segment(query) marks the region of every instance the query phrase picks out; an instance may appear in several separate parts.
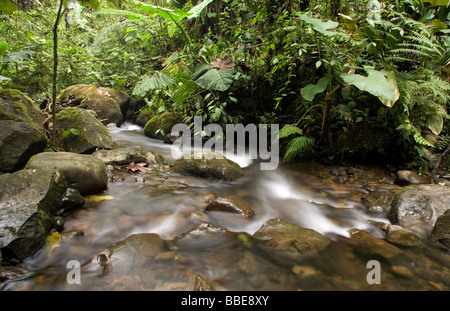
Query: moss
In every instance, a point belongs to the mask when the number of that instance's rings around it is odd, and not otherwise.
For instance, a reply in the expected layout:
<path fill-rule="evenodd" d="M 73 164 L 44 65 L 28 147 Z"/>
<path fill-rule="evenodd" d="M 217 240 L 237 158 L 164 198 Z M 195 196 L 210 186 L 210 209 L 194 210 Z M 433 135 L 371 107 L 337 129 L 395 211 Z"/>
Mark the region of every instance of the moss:
<path fill-rule="evenodd" d="M 161 139 L 163 135 L 159 134 L 158 135 L 154 134 L 159 130 L 162 130 L 166 134 L 171 132 L 173 126 L 181 122 L 182 120 L 182 114 L 165 111 L 161 114 L 153 117 L 145 124 L 144 131 L 145 135 L 153 138 L 157 137 Z"/>

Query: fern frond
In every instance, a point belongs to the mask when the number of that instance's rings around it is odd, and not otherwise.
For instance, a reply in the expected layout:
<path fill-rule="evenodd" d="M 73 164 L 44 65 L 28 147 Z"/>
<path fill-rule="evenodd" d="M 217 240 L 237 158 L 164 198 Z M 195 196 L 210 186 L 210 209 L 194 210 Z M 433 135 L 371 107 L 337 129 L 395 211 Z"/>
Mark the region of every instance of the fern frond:
<path fill-rule="evenodd" d="M 311 151 L 313 151 L 312 150 L 314 146 L 314 140 L 315 139 L 304 136 L 299 136 L 301 137 L 296 137 L 291 140 L 288 144 L 286 150 L 285 156 L 284 157 L 284 161 L 289 163 L 293 161 L 298 155 L 304 155 Z"/>

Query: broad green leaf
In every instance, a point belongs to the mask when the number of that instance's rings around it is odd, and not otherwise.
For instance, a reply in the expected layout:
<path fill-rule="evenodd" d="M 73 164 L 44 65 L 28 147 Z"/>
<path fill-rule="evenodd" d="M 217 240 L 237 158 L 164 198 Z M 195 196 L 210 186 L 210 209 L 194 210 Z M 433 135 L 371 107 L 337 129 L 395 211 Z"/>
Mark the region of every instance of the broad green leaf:
<path fill-rule="evenodd" d="M 368 75 L 367 77 L 358 74 L 342 73 L 341 72 L 340 77 L 347 83 L 356 86 L 359 90 L 365 91 L 379 98 L 382 103 L 388 107 L 392 107 L 399 97 L 399 90 L 394 77 L 392 73 L 386 71 L 384 72 L 373 69 L 373 67 L 365 66 L 364 68 Z"/>
<path fill-rule="evenodd" d="M 324 77 L 319 80 L 316 85 L 310 84 L 309 84 L 300 90 L 301 94 L 301 95 L 304 99 L 308 101 L 312 101 L 317 94 L 321 93 L 326 90 L 329 81 L 328 77 Z"/>
<path fill-rule="evenodd" d="M 427 120 L 427 126 L 432 132 L 432 133 L 436 135 L 436 136 L 440 134 L 443 129 L 444 124 L 443 121 L 443 116 L 441 115 L 435 114 Z"/>
<path fill-rule="evenodd" d="M 300 19 L 306 22 L 307 23 L 312 25 L 313 29 L 321 33 L 326 36 L 332 36 L 337 34 L 336 32 L 330 31 L 328 30 L 337 28 L 339 25 L 339 23 L 329 20 L 325 22 L 319 19 L 309 17 L 306 13 L 299 15 Z"/>
<path fill-rule="evenodd" d="M 421 2 L 425 3 L 429 3 L 433 6 L 445 6 L 449 4 L 448 0 L 424 0 Z"/>
<path fill-rule="evenodd" d="M 9 62 L 16 62 L 25 59 L 30 56 L 36 53 L 33 51 L 20 51 L 18 52 L 9 53 L 8 55 L 3 57 L 2 62 L 8 63 Z"/>
<path fill-rule="evenodd" d="M 197 18 L 201 13 L 205 7 L 209 4 L 215 0 L 204 0 L 204 1 L 200 3 L 195 6 L 190 10 L 188 12 L 189 15 L 187 17 L 188 19 Z"/>
<path fill-rule="evenodd" d="M 6 52 L 8 48 L 8 44 L 6 43 L 0 43 L 0 57 L 2 57 Z"/>
<path fill-rule="evenodd" d="M 215 90 L 220 91 L 226 91 L 233 83 L 236 72 L 236 68 L 222 69 L 211 68 L 194 80 L 196 84 L 205 89 Z"/>
<path fill-rule="evenodd" d="M 15 4 L 12 1 L 8 0 L 0 0 L 0 12 L 1 12 L 6 15 L 11 14 L 17 10 L 17 8 Z"/>
<path fill-rule="evenodd" d="M 299 128 L 290 124 L 286 124 L 279 132 L 278 137 L 279 139 L 287 137 L 294 134 L 298 134 L 303 135 L 303 131 Z"/>
<path fill-rule="evenodd" d="M 145 76 L 142 80 L 138 82 L 133 90 L 133 95 L 139 97 L 144 97 L 147 93 L 149 91 L 154 89 L 158 89 L 172 85 L 175 82 L 173 78 L 165 74 L 160 72 L 156 72 L 153 76 Z"/>
<path fill-rule="evenodd" d="M 153 15 L 157 14 L 158 15 L 165 19 L 170 20 L 177 20 L 175 21 L 181 20 L 190 15 L 194 13 L 186 12 L 185 12 L 179 9 L 171 9 L 160 7 L 150 4 L 143 3 L 138 1 L 134 1 L 138 6 L 145 10 L 148 14 Z"/>

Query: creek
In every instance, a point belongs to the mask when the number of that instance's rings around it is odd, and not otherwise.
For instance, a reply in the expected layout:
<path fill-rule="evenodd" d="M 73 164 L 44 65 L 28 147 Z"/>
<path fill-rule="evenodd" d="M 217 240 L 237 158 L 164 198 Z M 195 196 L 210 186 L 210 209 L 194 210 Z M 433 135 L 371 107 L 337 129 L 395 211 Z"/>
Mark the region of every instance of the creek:
<path fill-rule="evenodd" d="M 179 175 L 164 167 L 142 174 L 138 172 L 126 172 L 128 178 L 108 184 L 108 189 L 96 196 L 97 200 L 88 200 L 83 208 L 66 217 L 62 239 L 59 243 L 47 245 L 22 265 L 30 272 L 29 277 L 8 282 L 3 290 L 187 290 L 197 274 L 220 290 L 448 290 L 450 286 L 450 274 L 449 253 L 424 239 L 420 247 L 396 247 L 401 253 L 393 258 L 384 254 L 385 233 L 373 223 L 389 223 L 386 214 L 370 211 L 361 204 L 361 196 L 368 191 L 361 184 L 377 183 L 384 177 L 375 173 L 364 180 L 337 182 L 329 167 L 313 162 L 280 165 L 275 171 L 261 171 L 257 161 L 239 155 L 232 159 L 244 168 L 245 176 L 232 183 Z M 274 218 L 317 231 L 331 241 L 328 247 L 316 254 L 292 261 L 281 251 L 274 249 L 269 256 L 267 250 L 252 245 L 250 237 L 267 221 Z M 173 163 L 170 145 L 145 136 L 141 127 L 127 123 L 110 131 L 118 147 L 141 146 L 146 150 L 162 153 L 169 164 Z M 255 211 L 255 217 L 245 218 L 238 214 L 214 211 L 204 212 L 206 196 L 212 194 L 218 197 L 235 196 L 245 199 Z M 66 277 L 69 271 L 66 263 L 74 259 L 81 263 L 81 284 L 69 284 Z M 369 284 L 366 277 L 370 271 L 366 265 L 371 259 L 381 263 L 381 284 Z M 352 238 L 351 231 L 368 231 L 377 241 L 379 249 L 373 249 L 373 244 Z M 138 239 L 124 247 L 119 241 L 143 233 L 154 233 L 149 238 L 151 249 Z M 203 231 L 193 229 L 205 222 L 213 224 L 207 233 L 213 238 L 194 238 Z M 101 265 L 105 250 L 116 244 L 115 253 L 108 253 L 110 265 Z M 174 246 L 172 240 L 187 232 L 190 238 Z M 222 228 L 239 234 L 220 234 Z M 81 237 L 70 232 L 84 232 Z"/>

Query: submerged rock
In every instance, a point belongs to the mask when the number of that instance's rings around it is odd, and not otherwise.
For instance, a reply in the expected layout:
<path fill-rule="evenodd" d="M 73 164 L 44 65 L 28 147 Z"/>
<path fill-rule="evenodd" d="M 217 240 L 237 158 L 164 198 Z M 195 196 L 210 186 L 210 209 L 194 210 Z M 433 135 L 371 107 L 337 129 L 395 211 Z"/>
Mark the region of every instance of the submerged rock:
<path fill-rule="evenodd" d="M 163 139 L 166 134 L 170 133 L 174 125 L 181 123 L 183 115 L 180 113 L 166 111 L 161 114 L 153 117 L 145 124 L 144 131 L 145 135 L 152 138 L 156 138 Z"/>
<path fill-rule="evenodd" d="M 66 180 L 60 172 L 50 169 L 28 169 L 9 174 L 0 175 L 0 244 L 3 254 L 7 257 L 22 260 L 33 255 L 44 245 L 51 228 L 55 225 L 55 217 L 60 206 L 67 188 Z"/>
<path fill-rule="evenodd" d="M 429 239 L 434 242 L 438 242 L 445 246 L 445 247 L 450 248 L 450 209 L 447 209 L 443 215 L 439 216 L 436 222 L 430 235 Z"/>
<path fill-rule="evenodd" d="M 236 213 L 241 214 L 243 217 L 248 218 L 254 216 L 255 214 L 254 210 L 251 207 L 249 203 L 245 200 L 241 198 L 233 196 L 227 197 L 220 197 L 213 201 L 209 203 L 205 210 L 210 211 L 218 211 Z"/>
<path fill-rule="evenodd" d="M 146 152 L 142 147 L 138 146 L 131 146 L 133 147 L 128 147 L 110 150 L 99 150 L 93 153 L 94 156 L 101 159 L 106 165 L 124 165 L 128 164 L 132 162 L 137 163 L 146 163 L 150 165 L 164 165 L 166 162 L 164 156 L 159 153 L 155 152 Z"/>
<path fill-rule="evenodd" d="M 105 126 L 88 111 L 80 108 L 68 108 L 56 114 L 56 125 L 59 130 L 61 137 L 62 145 L 65 151 L 77 153 L 92 153 L 96 148 L 105 149 L 113 149 L 113 143 L 111 135 L 107 127 Z M 76 134 L 69 131 L 76 130 Z M 64 132 L 68 133 L 67 135 L 63 135 Z"/>
<path fill-rule="evenodd" d="M 400 249 L 384 240 L 373 236 L 369 233 L 363 230 L 356 229 L 352 229 L 350 232 L 351 239 L 353 239 L 358 242 L 355 246 L 359 251 L 365 254 L 378 255 L 387 259 L 393 258 L 401 254 L 402 252 Z"/>
<path fill-rule="evenodd" d="M 431 184 L 427 185 L 416 185 L 404 187 L 397 192 L 391 204 L 391 208 L 389 212 L 389 219 L 392 224 L 397 224 L 406 227 L 417 227 L 420 229 L 427 230 L 434 225 L 438 217 L 444 213 L 448 208 L 450 200 L 450 189 L 444 186 L 435 184 Z"/>
<path fill-rule="evenodd" d="M 91 155 L 86 155 L 67 152 L 45 152 L 35 155 L 26 166 L 27 169 L 57 169 L 64 176 L 68 183 L 70 188 L 76 189 L 82 195 L 92 194 L 102 191 L 107 187 L 108 179 L 106 171 L 106 167 L 103 161 Z"/>
<path fill-rule="evenodd" d="M 185 175 L 190 175 L 229 181 L 234 181 L 243 176 L 244 172 L 238 164 L 228 159 L 220 153 L 211 151 L 197 151 L 183 155 L 180 159 L 176 160 L 172 167 L 175 172 Z"/>
<path fill-rule="evenodd" d="M 75 107 L 94 110 L 101 122 L 105 125 L 112 123 L 116 124 L 116 126 L 120 126 L 126 118 L 126 114 L 130 100 L 130 96 L 120 91 L 104 87 L 97 87 L 93 85 L 81 84 L 70 86 L 62 91 L 58 98 L 61 105 L 68 107 Z"/>
<path fill-rule="evenodd" d="M 394 244 L 401 246 L 411 247 L 413 246 L 417 246 L 421 244 L 421 239 L 412 231 L 405 228 L 401 226 L 395 225 L 388 225 L 386 235 L 386 240 L 391 243 Z"/>
<path fill-rule="evenodd" d="M 36 104 L 29 97 L 17 90 L 4 89 L 0 88 L 0 172 L 12 172 L 18 170 L 27 162 L 30 157 L 37 153 L 41 152 L 45 149 L 47 142 L 43 127 L 45 120 L 43 115 Z"/>

